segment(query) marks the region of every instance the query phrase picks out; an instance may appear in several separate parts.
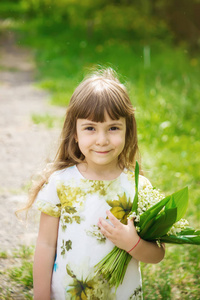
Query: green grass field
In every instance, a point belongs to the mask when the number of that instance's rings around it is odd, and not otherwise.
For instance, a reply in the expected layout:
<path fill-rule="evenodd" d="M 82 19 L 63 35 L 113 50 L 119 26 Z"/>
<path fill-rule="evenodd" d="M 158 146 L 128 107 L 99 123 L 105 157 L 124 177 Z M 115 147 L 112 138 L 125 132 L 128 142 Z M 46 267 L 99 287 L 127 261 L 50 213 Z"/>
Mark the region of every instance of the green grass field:
<path fill-rule="evenodd" d="M 189 186 L 189 204 L 186 216 L 192 226 L 200 229 L 200 174 L 199 170 L 200 154 L 200 125 L 199 121 L 200 103 L 200 90 L 199 86 L 200 70 L 200 57 L 198 53 L 188 53 L 187 45 L 178 46 L 172 45 L 169 41 L 155 40 L 149 44 L 147 49 L 143 43 L 136 40 L 124 40 L 101 35 L 90 40 L 83 29 L 68 28 L 61 23 L 55 23 L 41 18 L 11 21 L 8 29 L 16 32 L 18 44 L 28 47 L 34 51 L 37 70 L 36 80 L 38 86 L 51 92 L 52 97 L 51 101 L 53 105 L 67 106 L 74 89 L 91 68 L 98 66 L 111 66 L 117 71 L 121 80 L 127 85 L 133 105 L 136 109 L 139 143 L 145 177 L 149 178 L 153 185 L 161 190 L 167 195 L 185 186 Z M 148 265 L 142 264 L 142 268 L 144 291 L 144 299 L 199 299 L 200 291 L 200 259 L 198 246 L 180 246 L 166 245 L 166 258 L 157 265 Z M 6 273 L 15 286 L 20 280 L 23 292 L 27 295 L 25 299 L 30 299 L 26 291 L 31 290 L 32 284 L 31 256 L 27 259 L 20 253 L 21 264 Z M 47 124 L 48 127 L 52 127 L 56 121 L 49 116 L 31 116 L 34 122 Z M 24 277 L 22 269 L 28 273 Z M 148 56 L 145 49 L 151 50 Z"/>

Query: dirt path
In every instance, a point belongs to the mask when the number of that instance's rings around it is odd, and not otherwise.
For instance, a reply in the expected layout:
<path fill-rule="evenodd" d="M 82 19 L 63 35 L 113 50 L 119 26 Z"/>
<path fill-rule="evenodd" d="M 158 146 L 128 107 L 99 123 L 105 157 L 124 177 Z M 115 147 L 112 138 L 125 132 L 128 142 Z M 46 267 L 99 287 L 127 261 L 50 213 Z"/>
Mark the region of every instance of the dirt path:
<path fill-rule="evenodd" d="M 55 147 L 57 143 L 60 131 L 60 128 L 47 129 L 43 126 L 34 125 L 31 119 L 31 114 L 49 114 L 55 116 L 63 116 L 65 109 L 61 108 L 53 107 L 48 104 L 49 96 L 47 93 L 39 89 L 34 86 L 34 66 L 33 57 L 29 51 L 16 46 L 15 39 L 11 33 L 7 33 L 0 42 L 0 218 L 1 222 L 0 231 L 0 245 L 1 251 L 15 248 L 21 244 L 31 245 L 35 243 L 36 235 L 38 228 L 38 220 L 30 219 L 28 223 L 21 222 L 15 217 L 14 212 L 17 208 L 22 206 L 27 200 L 27 195 L 23 188 L 30 183 L 31 176 L 45 165 L 45 161 L 53 156 Z"/>

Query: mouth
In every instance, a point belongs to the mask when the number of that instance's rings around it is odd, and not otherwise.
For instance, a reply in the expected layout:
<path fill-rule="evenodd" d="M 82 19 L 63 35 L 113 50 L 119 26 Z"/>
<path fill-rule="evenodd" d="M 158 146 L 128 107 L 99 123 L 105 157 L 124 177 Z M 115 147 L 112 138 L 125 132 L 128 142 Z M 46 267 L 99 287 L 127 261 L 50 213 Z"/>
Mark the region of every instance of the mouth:
<path fill-rule="evenodd" d="M 107 150 L 109 151 L 93 151 L 96 153 L 102 155 L 108 154 L 111 150 Z"/>

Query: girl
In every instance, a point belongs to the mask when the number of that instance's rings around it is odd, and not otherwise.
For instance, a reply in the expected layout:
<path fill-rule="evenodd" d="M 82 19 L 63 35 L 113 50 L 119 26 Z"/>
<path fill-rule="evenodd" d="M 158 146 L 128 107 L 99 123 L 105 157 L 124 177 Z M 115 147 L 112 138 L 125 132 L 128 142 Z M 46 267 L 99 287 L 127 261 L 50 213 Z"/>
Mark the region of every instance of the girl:
<path fill-rule="evenodd" d="M 61 136 L 61 142 L 56 157 L 46 178 L 33 191 L 30 206 L 37 195 L 36 204 L 41 212 L 40 225 L 35 254 L 33 271 L 35 300 L 63 299 L 116 299 L 120 300 L 133 299 L 142 299 L 141 280 L 139 265 L 139 261 L 150 263 L 157 263 L 164 258 L 164 247 L 158 247 L 156 243 L 140 240 L 132 221 L 127 221 L 134 195 L 134 167 L 136 155 L 138 150 L 136 124 L 132 105 L 125 88 L 118 80 L 112 69 L 106 69 L 85 79 L 76 89 L 69 104 Z M 106 280 L 96 273 L 94 266 L 105 256 L 110 252 L 115 245 L 131 253 L 132 259 L 128 266 L 123 282 L 118 288 L 116 292 L 111 288 Z M 140 175 L 139 189 L 143 189 L 151 183 L 144 177 Z"/>

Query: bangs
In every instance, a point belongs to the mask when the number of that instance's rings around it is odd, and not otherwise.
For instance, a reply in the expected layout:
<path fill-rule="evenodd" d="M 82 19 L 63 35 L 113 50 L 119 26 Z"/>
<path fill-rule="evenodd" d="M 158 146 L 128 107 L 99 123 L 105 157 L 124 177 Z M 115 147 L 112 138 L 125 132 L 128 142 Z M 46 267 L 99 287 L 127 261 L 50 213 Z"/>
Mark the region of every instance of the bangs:
<path fill-rule="evenodd" d="M 125 106 L 123 97 L 121 97 L 121 95 L 115 91 L 109 91 L 109 93 L 106 89 L 93 93 L 91 93 L 79 101 L 79 106 L 77 111 L 76 118 L 87 119 L 96 122 L 101 122 L 101 123 L 105 121 L 105 116 L 106 112 L 108 113 L 109 117 L 113 120 L 117 120 L 121 117 L 126 117 L 130 114 L 130 110 L 127 106 L 127 102 Z"/>

